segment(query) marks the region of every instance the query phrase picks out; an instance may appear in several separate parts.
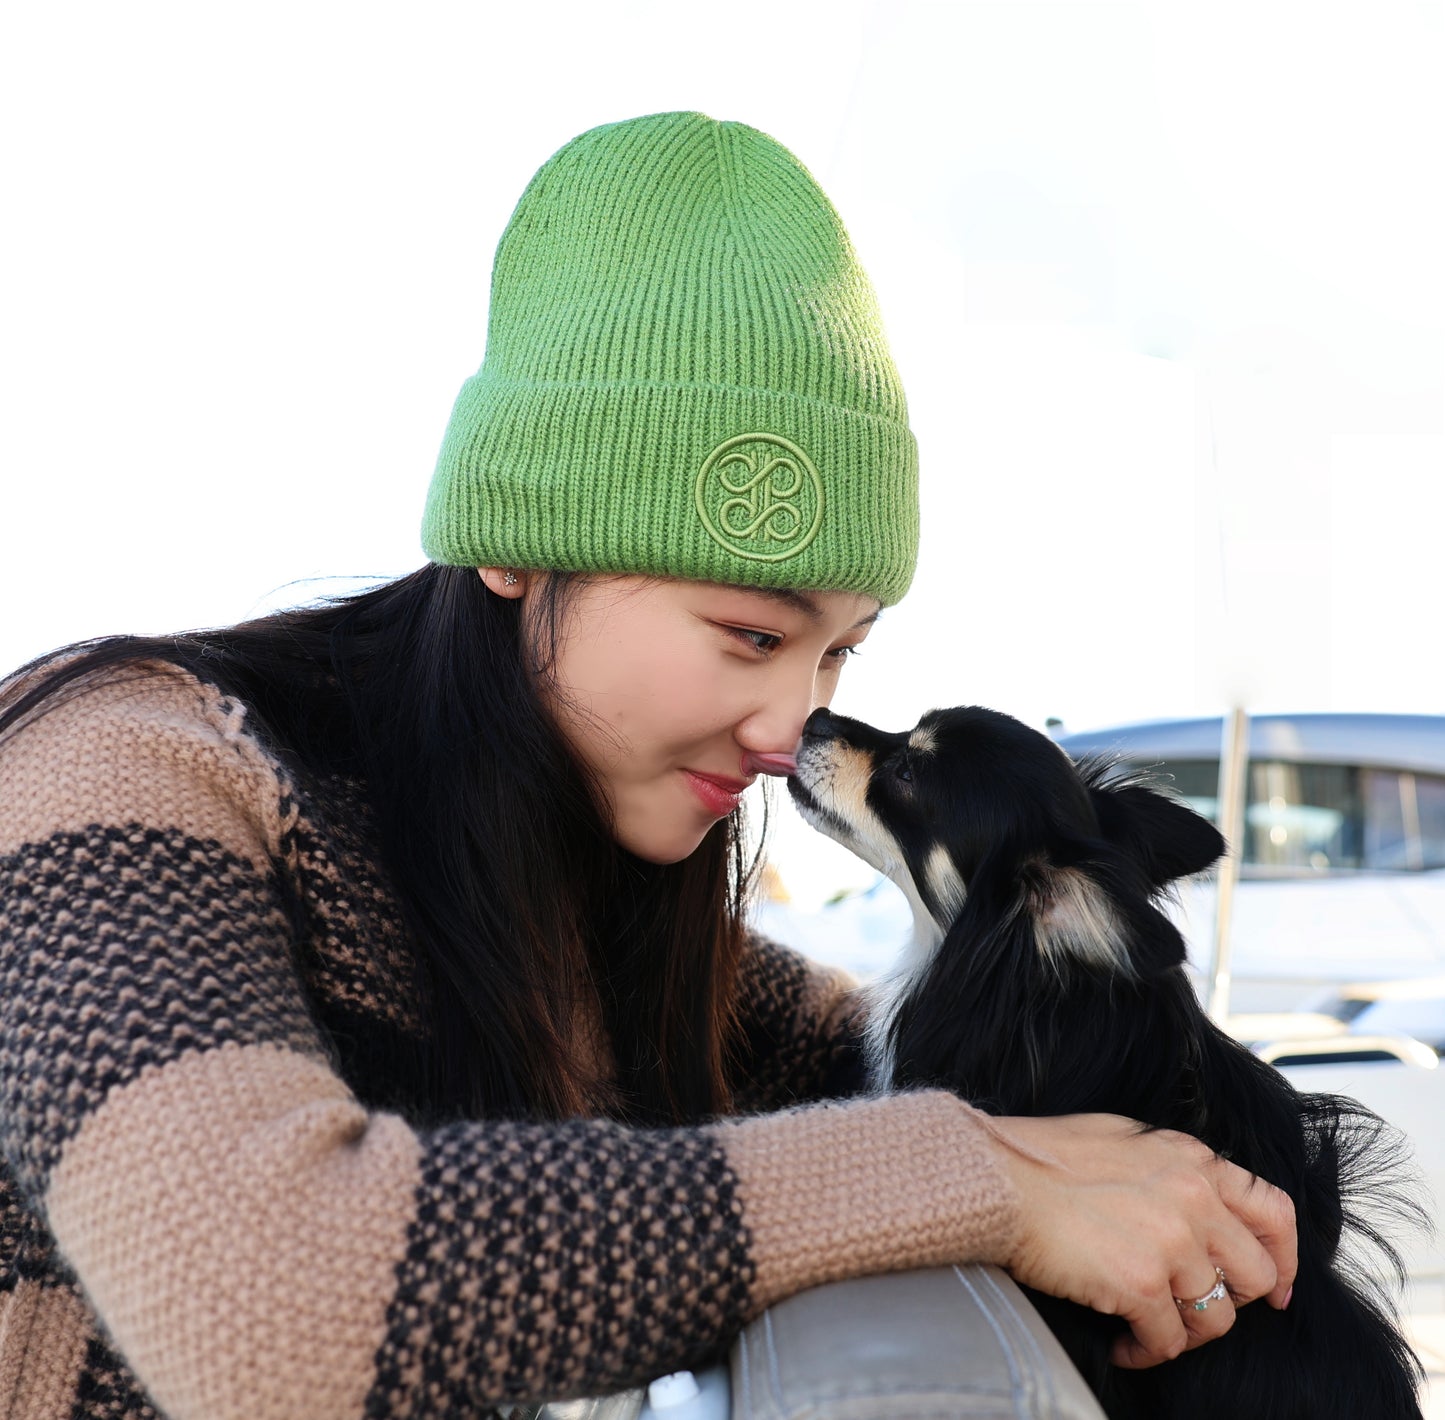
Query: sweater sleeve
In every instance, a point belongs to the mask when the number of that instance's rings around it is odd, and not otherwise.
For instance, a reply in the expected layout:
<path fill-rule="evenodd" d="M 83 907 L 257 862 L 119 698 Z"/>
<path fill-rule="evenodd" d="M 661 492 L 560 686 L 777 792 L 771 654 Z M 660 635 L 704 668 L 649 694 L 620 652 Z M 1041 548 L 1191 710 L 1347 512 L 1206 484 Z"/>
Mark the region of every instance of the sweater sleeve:
<path fill-rule="evenodd" d="M 938 1092 L 808 1108 L 695 1128 L 636 1130 L 600 1120 L 544 1125 L 475 1120 L 420 1132 L 395 1115 L 364 1108 L 345 1086 L 301 991 L 283 880 L 288 827 L 297 810 L 281 771 L 246 730 L 243 708 L 176 671 L 99 684 L 24 726 L 0 747 L 0 1154 L 57 1244 L 103 1329 L 169 1420 L 470 1416 L 497 1402 L 612 1390 L 698 1359 L 774 1299 L 837 1276 L 1004 1255 L 1017 1209 L 984 1127 L 966 1105 Z M 896 1189 L 899 1159 L 907 1159 L 909 1188 Z"/>
<path fill-rule="evenodd" d="M 740 969 L 737 1016 L 741 1047 L 735 1078 L 736 1102 L 745 1109 L 770 1110 L 813 1099 L 857 1093 L 865 1081 L 860 1039 L 866 1004 L 857 979 L 843 969 L 812 961 L 794 950 L 753 933 L 748 939 Z"/>

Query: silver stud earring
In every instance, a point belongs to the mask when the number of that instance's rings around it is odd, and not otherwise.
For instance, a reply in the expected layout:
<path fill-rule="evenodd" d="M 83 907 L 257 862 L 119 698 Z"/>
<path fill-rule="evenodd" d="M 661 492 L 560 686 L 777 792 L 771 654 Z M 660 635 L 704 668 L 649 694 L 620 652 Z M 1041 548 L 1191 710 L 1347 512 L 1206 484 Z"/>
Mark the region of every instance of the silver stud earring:
<path fill-rule="evenodd" d="M 509 586 L 513 586 L 517 584 L 518 579 L 515 573 L 509 570 L 504 575 L 504 585 Z"/>

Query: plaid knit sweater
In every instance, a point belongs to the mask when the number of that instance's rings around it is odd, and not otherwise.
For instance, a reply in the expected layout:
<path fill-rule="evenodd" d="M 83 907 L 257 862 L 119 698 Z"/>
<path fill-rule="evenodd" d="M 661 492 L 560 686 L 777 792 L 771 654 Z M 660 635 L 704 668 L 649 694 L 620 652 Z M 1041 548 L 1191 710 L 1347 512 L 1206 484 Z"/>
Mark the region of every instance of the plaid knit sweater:
<path fill-rule="evenodd" d="M 386 1062 L 425 1026 L 406 936 L 355 786 L 287 771 L 248 724 L 246 707 L 173 667 L 138 680 L 113 674 L 20 727 L 0 747 L 0 1415 L 16 1420 L 170 1416 L 174 1420 L 478 1417 L 494 1402 L 612 1390 L 697 1359 L 777 1298 L 840 1276 L 1002 1255 L 1012 1237 L 1017 1206 L 975 1114 L 943 1093 L 807 1105 L 843 1036 L 844 979 L 763 940 L 750 943 L 738 1010 L 757 1051 L 745 1116 L 694 1127 L 642 1130 L 602 1119 L 546 1124 L 474 1120 L 420 1129 Z"/>

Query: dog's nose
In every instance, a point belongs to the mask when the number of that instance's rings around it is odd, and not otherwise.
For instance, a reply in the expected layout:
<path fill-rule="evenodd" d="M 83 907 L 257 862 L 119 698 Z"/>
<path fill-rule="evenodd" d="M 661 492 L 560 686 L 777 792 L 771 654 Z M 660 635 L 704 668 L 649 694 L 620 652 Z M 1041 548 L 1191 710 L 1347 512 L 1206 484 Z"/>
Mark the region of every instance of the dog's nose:
<path fill-rule="evenodd" d="M 830 739 L 835 736 L 837 727 L 832 716 L 827 708 L 819 707 L 810 714 L 803 727 L 801 741 Z"/>

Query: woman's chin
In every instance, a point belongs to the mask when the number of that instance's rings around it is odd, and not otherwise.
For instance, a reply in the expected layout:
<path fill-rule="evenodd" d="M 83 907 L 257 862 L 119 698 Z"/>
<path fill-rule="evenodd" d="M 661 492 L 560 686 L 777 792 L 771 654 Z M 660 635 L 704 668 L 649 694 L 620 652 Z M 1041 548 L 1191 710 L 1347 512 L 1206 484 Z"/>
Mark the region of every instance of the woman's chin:
<path fill-rule="evenodd" d="M 634 826 L 614 826 L 614 838 L 621 847 L 638 859 L 660 866 L 679 862 L 694 854 L 712 827 L 711 823 L 699 825 L 676 825 L 666 830 L 654 818 Z"/>
<path fill-rule="evenodd" d="M 653 840 L 638 842 L 619 837 L 620 846 L 637 858 L 658 866 L 663 866 L 679 862 L 690 856 L 700 845 L 703 839 L 700 835 L 684 843 L 676 841 L 660 842 Z"/>

